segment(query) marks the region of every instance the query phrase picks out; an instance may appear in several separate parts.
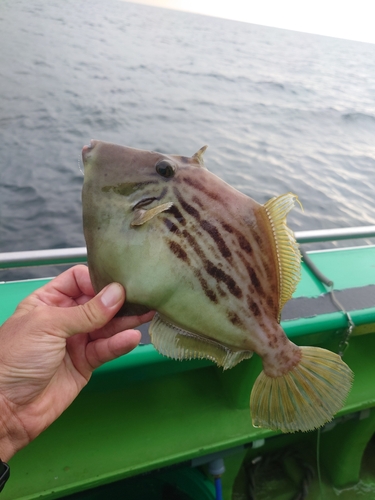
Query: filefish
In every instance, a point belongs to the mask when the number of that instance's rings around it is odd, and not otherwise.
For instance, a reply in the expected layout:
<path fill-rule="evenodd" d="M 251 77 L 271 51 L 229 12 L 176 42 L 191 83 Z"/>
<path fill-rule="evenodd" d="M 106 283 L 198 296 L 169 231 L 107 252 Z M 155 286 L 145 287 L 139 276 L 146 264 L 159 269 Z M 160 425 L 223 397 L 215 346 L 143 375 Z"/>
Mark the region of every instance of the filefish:
<path fill-rule="evenodd" d="M 280 324 L 281 309 L 292 295 L 300 278 L 300 253 L 292 231 L 286 225 L 286 217 L 297 199 L 294 194 L 288 193 L 271 199 L 262 205 L 232 187 L 206 169 L 203 159 L 204 147 L 191 157 L 161 154 L 93 140 L 82 152 L 84 166 L 83 203 L 83 224 L 91 279 L 96 292 L 115 280 L 126 288 L 126 300 L 121 313 L 128 315 L 141 314 L 150 310 L 156 311 L 149 330 L 153 345 L 161 354 L 177 359 L 208 358 L 224 369 L 229 369 L 256 353 L 262 358 L 263 368 L 251 391 L 250 409 L 253 425 L 288 432 L 313 430 L 328 422 L 343 405 L 352 383 L 352 371 L 336 353 L 317 347 L 300 347 L 289 341 Z"/>

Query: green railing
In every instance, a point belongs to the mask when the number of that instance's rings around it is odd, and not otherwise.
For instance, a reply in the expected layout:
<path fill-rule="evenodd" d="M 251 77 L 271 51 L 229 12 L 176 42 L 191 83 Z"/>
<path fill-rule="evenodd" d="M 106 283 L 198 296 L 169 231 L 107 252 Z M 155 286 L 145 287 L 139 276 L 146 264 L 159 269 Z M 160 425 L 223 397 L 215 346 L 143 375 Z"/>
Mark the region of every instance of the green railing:
<path fill-rule="evenodd" d="M 53 265 L 74 264 L 86 262 L 87 255 L 85 246 L 84 247 L 70 248 L 43 250 L 15 252 L 8 252 L 0 253 L 0 269 L 6 269 L 22 267 Z M 301 244 L 354 239 L 375 237 L 375 226 L 344 228 L 321 230 L 303 231 L 295 232 L 296 239 Z"/>

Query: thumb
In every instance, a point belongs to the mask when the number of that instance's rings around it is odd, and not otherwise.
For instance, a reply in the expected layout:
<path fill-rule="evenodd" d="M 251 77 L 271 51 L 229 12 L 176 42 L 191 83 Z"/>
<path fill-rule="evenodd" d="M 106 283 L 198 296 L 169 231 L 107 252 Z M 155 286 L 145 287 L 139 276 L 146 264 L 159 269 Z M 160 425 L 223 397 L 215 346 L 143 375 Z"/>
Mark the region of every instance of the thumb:
<path fill-rule="evenodd" d="M 125 299 L 125 291 L 121 284 L 113 283 L 105 287 L 105 288 L 89 301 L 84 304 L 68 308 L 60 309 L 60 328 L 65 334 L 67 338 L 79 333 L 86 333 L 91 332 L 100 328 L 107 324 L 115 315 L 119 310 L 123 304 Z"/>

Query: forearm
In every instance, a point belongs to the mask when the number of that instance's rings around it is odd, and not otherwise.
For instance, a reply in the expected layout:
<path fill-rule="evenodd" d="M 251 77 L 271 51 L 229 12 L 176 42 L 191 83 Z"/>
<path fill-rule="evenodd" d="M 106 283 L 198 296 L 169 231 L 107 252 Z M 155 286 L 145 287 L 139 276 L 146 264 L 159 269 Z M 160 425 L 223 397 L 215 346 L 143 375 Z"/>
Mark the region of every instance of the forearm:
<path fill-rule="evenodd" d="M 5 463 L 20 449 L 27 445 L 30 440 L 28 435 L 22 424 L 12 411 L 8 402 L 0 394 L 0 457 Z"/>

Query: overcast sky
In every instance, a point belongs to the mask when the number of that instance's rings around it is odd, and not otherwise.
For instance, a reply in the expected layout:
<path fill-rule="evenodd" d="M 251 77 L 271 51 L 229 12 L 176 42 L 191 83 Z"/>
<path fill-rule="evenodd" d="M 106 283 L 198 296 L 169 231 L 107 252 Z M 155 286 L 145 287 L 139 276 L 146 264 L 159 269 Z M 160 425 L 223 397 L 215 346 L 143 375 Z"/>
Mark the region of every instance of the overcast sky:
<path fill-rule="evenodd" d="M 130 0 L 135 3 L 141 3 L 204 14 L 263 25 L 348 39 L 366 42 L 375 43 L 375 0 Z"/>

